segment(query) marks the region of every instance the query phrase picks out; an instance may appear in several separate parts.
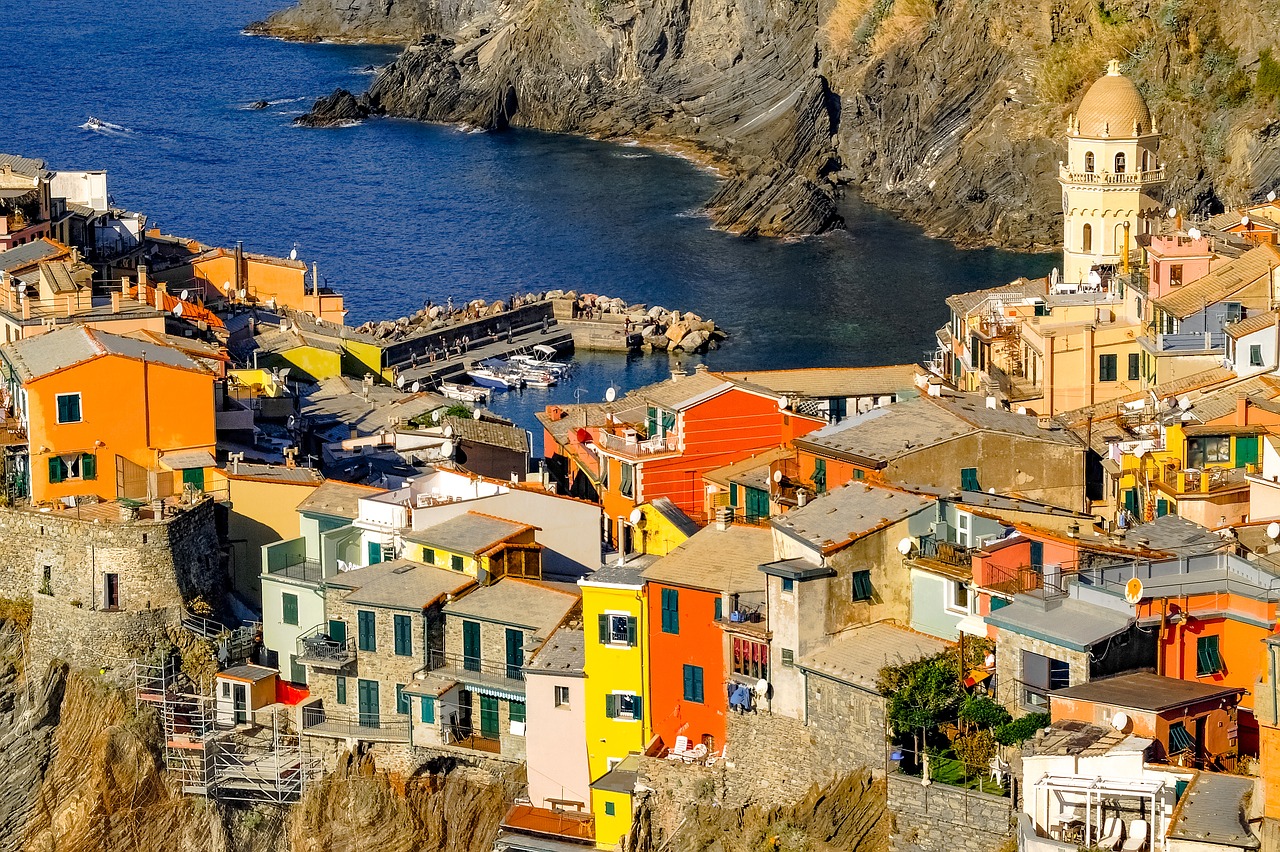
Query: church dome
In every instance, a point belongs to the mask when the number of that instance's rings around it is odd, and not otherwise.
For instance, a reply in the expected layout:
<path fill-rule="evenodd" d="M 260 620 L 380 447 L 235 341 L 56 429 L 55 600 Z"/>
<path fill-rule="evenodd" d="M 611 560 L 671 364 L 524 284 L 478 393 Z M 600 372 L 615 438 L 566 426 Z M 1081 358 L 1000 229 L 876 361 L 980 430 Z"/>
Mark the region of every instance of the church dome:
<path fill-rule="evenodd" d="M 1120 73 L 1118 60 L 1109 62 L 1107 74 L 1092 84 L 1082 99 L 1076 115 L 1076 131 L 1079 136 L 1094 138 L 1128 138 L 1153 132 L 1151 115 L 1145 101 L 1132 81 Z"/>

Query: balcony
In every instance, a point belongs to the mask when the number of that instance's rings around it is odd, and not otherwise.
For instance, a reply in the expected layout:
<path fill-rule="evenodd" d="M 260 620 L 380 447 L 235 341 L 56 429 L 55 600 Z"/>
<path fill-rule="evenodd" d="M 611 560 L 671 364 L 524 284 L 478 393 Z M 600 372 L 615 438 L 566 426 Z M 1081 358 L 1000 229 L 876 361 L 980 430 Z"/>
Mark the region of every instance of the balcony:
<path fill-rule="evenodd" d="M 295 580 L 318 583 L 324 581 L 324 572 L 320 563 L 316 560 L 309 558 L 306 553 L 306 538 L 299 537 L 266 545 L 263 576 L 284 577 Z"/>
<path fill-rule="evenodd" d="M 373 742 L 410 743 L 410 723 L 407 718 L 398 715 L 388 719 L 377 713 L 333 713 L 318 705 L 309 705 L 302 708 L 302 730 L 305 735 L 341 739 L 351 739 Z"/>
<path fill-rule="evenodd" d="M 1182 469 L 1176 464 L 1163 466 L 1158 484 L 1165 490 L 1175 494 L 1207 494 L 1247 487 L 1246 468 L 1232 468 L 1212 467 L 1201 470 L 1193 468 Z"/>
<path fill-rule="evenodd" d="M 1164 182 L 1166 177 L 1166 171 L 1163 167 L 1144 171 L 1128 172 L 1118 174 L 1106 172 L 1073 172 L 1060 165 L 1059 174 L 1059 179 L 1064 182 L 1090 185 L 1140 185 Z"/>
<path fill-rule="evenodd" d="M 525 674 L 522 666 L 487 662 L 477 657 L 450 654 L 437 650 L 430 650 L 427 654 L 427 663 L 425 671 L 453 679 L 465 684 L 487 687 L 503 692 L 519 700 L 524 700 L 525 690 Z"/>
<path fill-rule="evenodd" d="M 597 439 L 597 445 L 608 452 L 633 458 L 641 458 L 677 452 L 678 446 L 676 435 L 672 434 L 641 440 L 636 436 L 620 436 L 601 430 Z"/>
<path fill-rule="evenodd" d="M 330 636 L 327 632 L 328 627 L 325 623 L 312 628 L 298 638 L 296 647 L 297 653 L 296 661 L 302 665 L 316 668 L 336 670 L 354 662 L 356 658 L 356 646 L 354 637 L 341 641 Z"/>
<path fill-rule="evenodd" d="M 918 558 L 928 560 L 950 566 L 967 569 L 971 568 L 973 548 L 944 540 L 939 541 L 932 535 L 921 535 L 919 539 L 919 549 Z"/>
<path fill-rule="evenodd" d="M 552 807 L 541 808 L 526 804 L 516 804 L 508 811 L 501 824 L 503 831 L 558 839 L 590 846 L 595 837 L 594 816 L 582 809 L 582 803 L 569 803 L 563 800 L 548 800 Z"/>
<path fill-rule="evenodd" d="M 1223 332 L 1189 332 L 1185 333 L 1160 333 L 1157 338 L 1159 351 L 1166 352 L 1179 352 L 1192 353 L 1202 351 L 1206 354 L 1225 351 L 1227 335 Z"/>

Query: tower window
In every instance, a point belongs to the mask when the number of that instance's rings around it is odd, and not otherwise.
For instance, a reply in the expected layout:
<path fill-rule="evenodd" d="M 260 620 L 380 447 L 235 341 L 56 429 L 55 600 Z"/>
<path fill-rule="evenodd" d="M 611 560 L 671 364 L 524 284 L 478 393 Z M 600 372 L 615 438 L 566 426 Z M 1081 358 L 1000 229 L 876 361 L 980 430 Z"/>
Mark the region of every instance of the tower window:
<path fill-rule="evenodd" d="M 1150 159 L 1150 152 L 1145 149 L 1142 152 L 1141 164 L 1143 172 L 1151 170 Z"/>
<path fill-rule="evenodd" d="M 1095 170 L 1095 159 L 1093 151 L 1085 152 L 1084 165 L 1085 163 L 1085 172 L 1092 174 Z"/>
<path fill-rule="evenodd" d="M 1082 229 L 1082 251 L 1087 252 L 1092 251 L 1092 228 L 1090 224 L 1085 224 Z"/>
<path fill-rule="evenodd" d="M 1115 174 L 1124 174 L 1126 170 L 1126 158 L 1124 153 L 1120 152 L 1115 155 L 1114 162 L 1115 169 L 1114 167 Z"/>

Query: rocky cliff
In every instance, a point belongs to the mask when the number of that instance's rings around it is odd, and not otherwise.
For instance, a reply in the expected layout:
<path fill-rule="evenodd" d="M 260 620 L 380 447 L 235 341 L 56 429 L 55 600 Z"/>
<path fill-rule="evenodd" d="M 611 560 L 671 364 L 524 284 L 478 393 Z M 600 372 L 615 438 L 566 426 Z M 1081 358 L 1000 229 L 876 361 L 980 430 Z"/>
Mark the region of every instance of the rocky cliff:
<path fill-rule="evenodd" d="M 254 27 L 256 31 L 292 37 L 394 38 L 416 42 L 379 76 L 362 103 L 370 111 L 496 128 L 512 125 L 671 145 L 722 167 L 727 180 L 708 206 L 719 224 L 738 232 L 769 234 L 810 232 L 837 224 L 832 192 L 841 183 L 857 185 L 866 196 L 958 242 L 1026 247 L 1058 244 L 1061 217 L 1055 165 L 1063 155 L 1061 132 L 1071 105 L 1114 55 L 1139 82 L 1167 134 L 1163 150 L 1171 171 L 1167 201 L 1204 212 L 1260 196 L 1280 180 L 1280 67 L 1267 52 L 1280 37 L 1280 2 L 1265 0 L 1244 12 L 1214 0 L 1049 0 L 1021 5 L 982 0 L 388 0 L 304 0 Z"/>

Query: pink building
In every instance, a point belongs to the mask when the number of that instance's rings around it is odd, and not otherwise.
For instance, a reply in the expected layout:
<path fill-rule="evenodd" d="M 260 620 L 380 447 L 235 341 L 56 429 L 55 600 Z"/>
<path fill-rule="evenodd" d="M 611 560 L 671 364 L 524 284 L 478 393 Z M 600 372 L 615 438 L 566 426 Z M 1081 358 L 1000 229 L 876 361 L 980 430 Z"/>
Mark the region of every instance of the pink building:
<path fill-rule="evenodd" d="M 1175 234 L 1153 235 L 1148 250 L 1150 269 L 1150 288 L 1148 296 L 1152 299 L 1158 299 L 1180 286 L 1191 283 L 1209 272 L 1214 255 L 1209 238 L 1202 235 L 1195 238 L 1181 232 Z"/>
<path fill-rule="evenodd" d="M 541 810 L 589 813 L 591 800 L 585 728 L 584 632 L 581 628 L 571 630 L 561 627 L 547 640 L 525 669 L 527 725 L 538 734 L 526 739 L 527 776 L 530 803 L 534 809 Z M 583 828 L 580 820 L 570 826 L 575 833 Z"/>

